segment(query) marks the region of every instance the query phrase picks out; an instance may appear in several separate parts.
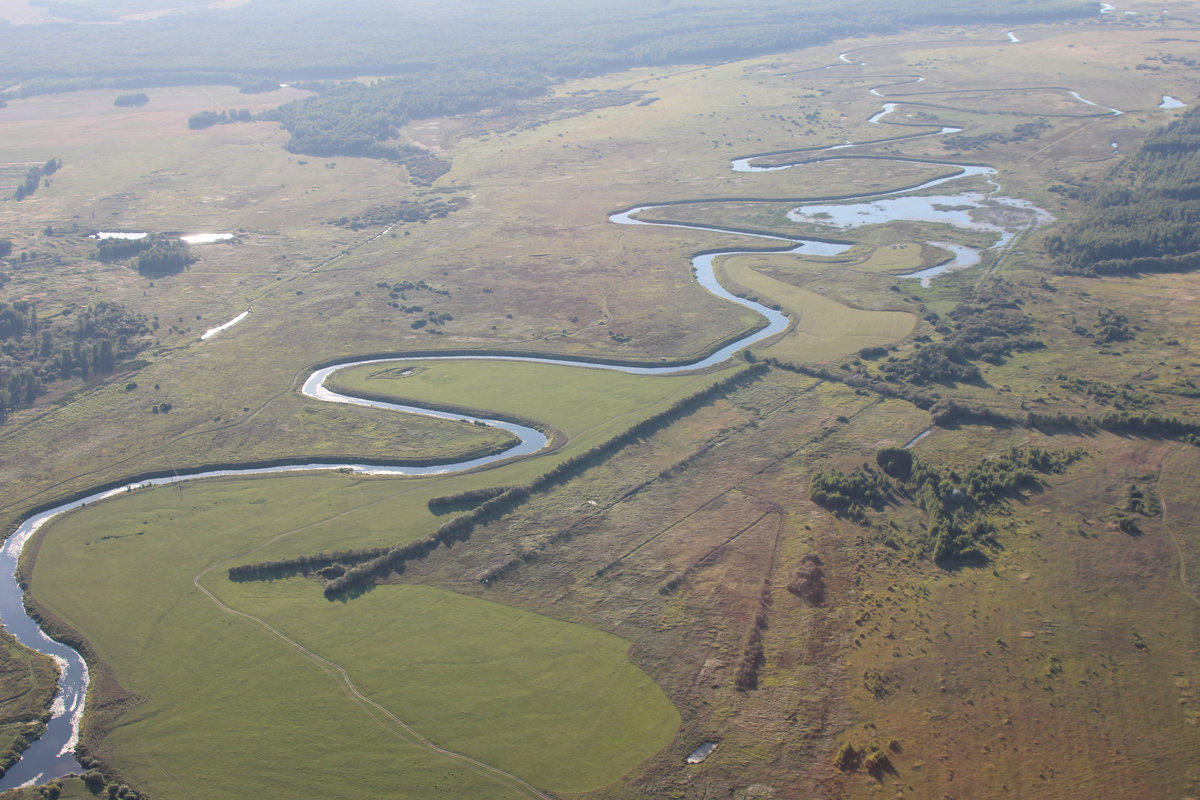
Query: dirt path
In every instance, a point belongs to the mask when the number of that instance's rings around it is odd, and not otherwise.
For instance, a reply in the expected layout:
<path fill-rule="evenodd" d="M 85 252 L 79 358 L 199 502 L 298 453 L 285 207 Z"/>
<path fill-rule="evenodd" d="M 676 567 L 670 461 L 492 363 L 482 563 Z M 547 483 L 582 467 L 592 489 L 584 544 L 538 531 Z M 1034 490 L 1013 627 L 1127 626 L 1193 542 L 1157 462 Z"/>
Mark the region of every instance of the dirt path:
<path fill-rule="evenodd" d="M 1161 509 L 1161 520 L 1163 524 L 1163 529 L 1170 538 L 1176 550 L 1178 557 L 1178 578 L 1181 592 L 1200 608 L 1200 598 L 1188 588 L 1187 579 L 1186 553 L 1179 539 L 1168 520 L 1168 505 L 1161 487 L 1163 475 L 1163 465 L 1160 463 L 1158 478 L 1156 482 L 1158 499 Z"/>

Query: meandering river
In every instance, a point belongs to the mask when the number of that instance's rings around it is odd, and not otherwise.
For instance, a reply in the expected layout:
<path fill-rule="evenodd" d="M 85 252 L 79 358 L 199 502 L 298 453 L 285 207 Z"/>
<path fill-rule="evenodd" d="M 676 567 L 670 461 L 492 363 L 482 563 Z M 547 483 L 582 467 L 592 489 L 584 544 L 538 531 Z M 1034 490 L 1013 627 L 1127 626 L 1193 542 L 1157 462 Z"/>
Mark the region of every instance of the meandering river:
<path fill-rule="evenodd" d="M 537 429 L 499 420 L 363 399 L 336 393 L 324 385 L 329 375 L 338 370 L 369 363 L 475 359 L 526 361 L 649 375 L 662 375 L 697 370 L 724 362 L 743 349 L 785 331 L 790 321 L 783 313 L 727 291 L 716 278 L 714 261 L 725 256 L 771 250 L 815 256 L 835 256 L 852 246 L 847 242 L 756 233 L 716 226 L 647 220 L 641 217 L 679 204 L 668 203 L 630 208 L 608 217 L 613 224 L 671 226 L 726 233 L 761 241 L 765 247 L 754 249 L 730 249 L 696 255 L 692 260 L 696 281 L 713 295 L 756 312 L 763 323 L 747 335 L 694 362 L 638 366 L 575 360 L 494 355 L 375 359 L 327 367 L 313 372 L 303 385 L 302 393 L 320 401 L 354 404 L 497 427 L 515 434 L 519 443 L 505 451 L 477 459 L 421 467 L 307 462 L 264 468 L 218 470 L 144 480 L 94 494 L 28 517 L 0 550 L 0 622 L 25 645 L 53 656 L 61 667 L 60 690 L 47 731 L 0 780 L 0 791 L 82 770 L 74 755 L 89 677 L 86 664 L 75 650 L 49 639 L 23 609 L 23 594 L 13 575 L 22 548 L 39 528 L 62 513 L 145 487 L 216 477 L 340 469 L 375 475 L 426 475 L 465 471 L 536 453 L 548 446 L 547 437 Z M 858 195 L 835 203 L 800 204 L 788 216 L 796 221 L 829 226 L 836 230 L 903 219 L 915 219 L 998 233 L 1001 246 L 1009 243 L 1018 231 L 1040 220 L 1045 213 L 1026 203 L 974 192 L 918 197 L 910 195 L 960 178 L 992 176 L 995 171 L 985 165 L 921 162 L 955 171 L 903 189 Z M 755 165 L 769 155 L 776 160 L 787 152 L 737 158 L 730 166 L 736 172 L 774 171 L 799 167 L 815 161 L 856 157 L 845 152 L 854 148 L 957 133 L 959 128 L 944 127 L 860 143 L 847 143 L 790 151 L 803 161 L 780 165 Z M 977 263 L 979 251 L 960 245 L 940 244 L 955 256 L 933 271 Z M 885 103 L 869 122 L 914 127 L 911 123 L 885 123 L 902 101 Z M 206 339 L 246 318 L 247 312 L 202 336 Z M 838 57 L 842 66 L 863 64 L 843 54 Z M 101 236 L 132 238 L 137 235 L 105 233 Z M 1082 104 L 1097 105 L 1073 93 Z M 930 270 L 910 276 L 928 278 Z M 901 84 L 920 81 L 915 75 Z M 903 163 L 914 163 L 912 159 L 896 158 Z M 1012 214 L 1020 218 L 1014 227 Z"/>

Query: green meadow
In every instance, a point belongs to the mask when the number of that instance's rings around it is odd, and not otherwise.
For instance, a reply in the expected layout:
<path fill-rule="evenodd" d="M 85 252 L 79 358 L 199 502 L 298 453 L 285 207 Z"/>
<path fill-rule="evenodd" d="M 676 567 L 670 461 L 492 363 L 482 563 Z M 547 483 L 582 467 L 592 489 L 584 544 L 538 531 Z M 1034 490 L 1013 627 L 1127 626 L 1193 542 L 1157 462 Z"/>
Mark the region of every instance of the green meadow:
<path fill-rule="evenodd" d="M 217 481 L 130 493 L 58 522 L 41 547 L 33 581 L 53 615 L 88 635 L 101 662 L 94 666 L 140 698 L 105 741 L 102 752 L 124 764 L 123 774 L 158 797 L 183 793 L 272 796 L 351 792 L 377 795 L 526 796 L 510 782 L 423 747 L 377 709 L 349 695 L 329 665 L 343 667 L 359 691 L 441 748 L 471 756 L 551 791 L 581 791 L 605 785 L 672 740 L 679 716 L 658 687 L 625 657 L 626 641 L 589 628 L 431 587 L 387 585 L 349 603 L 329 603 L 309 580 L 231 585 L 220 566 L 231 557 L 321 515 L 332 517 L 369 503 L 355 491 L 297 492 L 296 480 L 307 486 L 346 480 L 303 477 L 248 481 Z M 375 513 L 396 523 L 398 508 L 376 503 Z M 197 577 L 227 608 L 214 602 L 192 582 Z"/>
<path fill-rule="evenodd" d="M 651 376 L 633 375 L 609 369 L 496 360 L 438 361 L 413 360 L 397 365 L 368 365 L 337 371 L 326 384 L 331 388 L 347 394 L 410 402 L 419 405 L 447 405 L 484 414 L 490 412 L 547 426 L 565 434 L 571 450 L 584 449 L 628 427 L 657 410 L 719 379 L 720 373 Z"/>

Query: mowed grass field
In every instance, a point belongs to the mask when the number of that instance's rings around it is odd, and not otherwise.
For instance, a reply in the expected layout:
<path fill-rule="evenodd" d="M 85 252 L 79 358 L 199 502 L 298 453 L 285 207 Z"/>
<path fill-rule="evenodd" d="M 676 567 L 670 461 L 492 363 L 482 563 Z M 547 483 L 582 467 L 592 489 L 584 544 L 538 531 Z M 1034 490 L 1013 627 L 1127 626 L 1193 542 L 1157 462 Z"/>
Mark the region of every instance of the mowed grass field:
<path fill-rule="evenodd" d="M 221 608 L 192 584 L 196 574 L 287 530 L 365 503 L 351 491 L 320 491 L 314 478 L 299 478 L 306 492 L 280 478 L 262 482 L 224 481 L 133 493 L 60 521 L 42 545 L 33 580 L 51 612 L 88 635 L 103 663 L 98 665 L 143 699 L 100 746 L 130 780 L 159 798 L 208 795 L 278 797 L 350 792 L 386 796 L 523 796 L 461 764 L 418 746 L 409 735 L 347 695 L 326 661 L 317 661 L 277 637 L 276 630 L 347 671 L 359 690 L 441 746 L 466 753 L 553 791 L 583 791 L 609 783 L 672 739 L 679 715 L 652 681 L 625 658 L 626 642 L 609 634 L 430 587 L 384 586 L 348 603 L 329 602 L 309 580 L 232 585 L 218 566 L 201 579 L 231 610 Z M 398 521 L 397 509 L 380 502 L 374 513 Z"/>
<path fill-rule="evenodd" d="M 442 404 L 510 417 L 517 417 L 561 431 L 568 437 L 570 452 L 581 451 L 630 426 L 662 408 L 720 379 L 729 369 L 714 373 L 653 376 L 633 375 L 610 369 L 497 360 L 423 361 L 418 359 L 394 365 L 375 364 L 341 370 L 333 374 L 326 385 L 340 392 L 434 406 Z"/>

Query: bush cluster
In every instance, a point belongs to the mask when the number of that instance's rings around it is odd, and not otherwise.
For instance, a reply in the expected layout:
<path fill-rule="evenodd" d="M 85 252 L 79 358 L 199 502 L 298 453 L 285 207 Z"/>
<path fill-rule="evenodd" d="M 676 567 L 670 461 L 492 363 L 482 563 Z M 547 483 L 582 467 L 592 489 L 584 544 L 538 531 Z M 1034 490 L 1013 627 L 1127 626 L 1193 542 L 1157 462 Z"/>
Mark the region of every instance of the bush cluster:
<path fill-rule="evenodd" d="M 816 554 L 807 554 L 802 559 L 786 588 L 792 594 L 814 605 L 819 606 L 824 604 L 826 593 L 825 575 L 821 559 Z"/>
<path fill-rule="evenodd" d="M 818 471 L 811 476 L 809 488 L 810 496 L 814 502 L 838 515 L 862 523 L 866 521 L 866 508 L 882 510 L 892 497 L 893 487 L 886 477 L 865 464 L 848 473 L 836 470 Z"/>
<path fill-rule="evenodd" d="M 764 585 L 760 592 L 758 605 L 742 651 L 742 655 L 735 674 L 735 685 L 737 689 L 745 691 L 758 689 L 758 673 L 765 660 L 762 638 L 762 633 L 768 626 L 767 612 L 771 599 L 770 586 Z"/>
<path fill-rule="evenodd" d="M 930 516 L 927 527 L 918 544 L 921 552 L 939 562 L 982 559 L 984 555 L 979 546 L 993 534 L 993 527 L 986 515 L 990 508 L 1024 487 L 1037 486 L 1040 482 L 1039 474 L 1059 473 L 1084 454 L 1082 450 L 1051 451 L 1035 446 L 1026 446 L 978 461 L 961 474 L 954 470 L 944 471 L 921 461 L 910 451 L 892 447 L 880 449 L 876 454 L 876 462 L 883 472 L 875 472 L 867 464 L 849 473 L 833 470 L 816 472 L 810 483 L 811 496 L 815 502 L 861 524 L 867 523 L 867 507 L 881 509 L 898 488 Z M 896 481 L 895 487 L 888 476 Z"/>
<path fill-rule="evenodd" d="M 49 318 L 39 318 L 36 305 L 23 301 L 0 303 L 0 422 L 12 411 L 31 405 L 53 383 L 77 378 L 87 380 L 91 375 L 112 373 L 121 362 L 131 358 L 147 346 L 150 329 L 144 317 L 130 312 L 117 304 L 101 301 L 89 307 L 70 307 Z"/>

